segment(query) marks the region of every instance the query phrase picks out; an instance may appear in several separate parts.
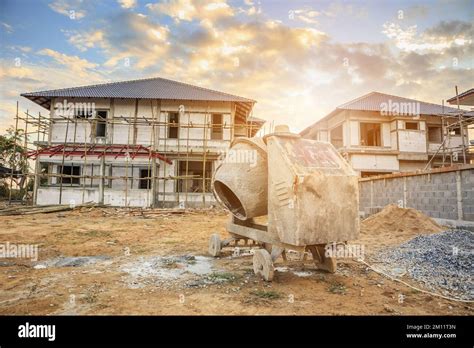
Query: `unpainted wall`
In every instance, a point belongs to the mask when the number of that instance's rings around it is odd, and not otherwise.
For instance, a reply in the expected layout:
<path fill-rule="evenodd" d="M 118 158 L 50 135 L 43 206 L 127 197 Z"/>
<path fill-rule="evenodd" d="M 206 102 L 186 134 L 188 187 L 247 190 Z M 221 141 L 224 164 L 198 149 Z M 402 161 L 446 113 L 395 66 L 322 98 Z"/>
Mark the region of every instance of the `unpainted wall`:
<path fill-rule="evenodd" d="M 382 207 L 392 203 L 397 204 L 401 203 L 406 207 L 417 209 L 434 218 L 457 220 L 474 221 L 474 166 L 469 166 L 463 169 L 438 172 L 434 171 L 404 176 L 398 175 L 388 175 L 384 177 L 360 179 L 359 184 L 360 197 L 359 202 L 359 211 L 369 215 L 371 208 Z"/>

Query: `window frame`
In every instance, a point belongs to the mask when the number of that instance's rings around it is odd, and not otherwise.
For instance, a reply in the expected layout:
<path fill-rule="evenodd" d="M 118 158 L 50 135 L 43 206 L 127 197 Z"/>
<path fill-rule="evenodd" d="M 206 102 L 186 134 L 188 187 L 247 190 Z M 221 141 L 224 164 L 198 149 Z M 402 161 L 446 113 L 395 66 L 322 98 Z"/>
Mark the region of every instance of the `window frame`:
<path fill-rule="evenodd" d="M 367 147 L 382 147 L 383 142 L 382 135 L 382 122 L 366 122 L 360 121 L 359 124 L 359 142 L 360 146 Z M 362 125 L 364 125 L 365 124 L 374 125 L 378 125 L 379 139 L 379 143 L 378 145 L 374 145 L 362 144 Z"/>
<path fill-rule="evenodd" d="M 167 135 L 168 139 L 179 139 L 180 134 L 180 116 L 179 112 L 168 112 L 168 120 Z M 172 124 L 171 121 L 171 116 L 176 116 L 176 118 L 177 122 Z M 176 136 L 171 137 L 171 131 L 173 128 L 173 133 L 175 129 L 176 131 Z"/>
<path fill-rule="evenodd" d="M 427 125 L 427 141 L 430 143 L 442 143 L 443 139 L 442 125 L 437 126 L 433 125 Z M 438 132 L 439 136 L 439 140 L 434 140 L 430 139 L 430 129 L 433 129 L 436 128 L 440 131 Z"/>
<path fill-rule="evenodd" d="M 73 177 L 64 178 L 63 175 L 74 175 L 81 176 L 82 169 L 82 165 L 67 164 L 64 165 L 58 165 L 60 177 L 59 178 L 59 185 L 78 186 L 82 185 L 81 184 L 81 178 L 71 178 Z M 70 173 L 64 173 L 64 168 L 71 168 L 71 169 Z M 75 168 L 78 168 L 78 172 L 77 174 L 73 173 Z"/>
<path fill-rule="evenodd" d="M 97 138 L 106 138 L 107 136 L 107 121 L 109 114 L 109 110 L 103 109 L 98 109 L 100 110 L 96 110 L 95 114 L 96 124 L 94 137 Z M 102 126 L 103 124 L 104 128 L 104 135 L 98 135 L 97 132 L 98 134 L 99 125 Z M 98 116 L 99 112 L 104 112 L 106 113 L 105 118 L 101 117 Z"/>
<path fill-rule="evenodd" d="M 224 115 L 221 113 L 214 113 L 216 114 L 211 114 L 211 140 L 223 140 L 224 133 L 224 129 L 223 125 L 224 121 Z M 216 116 L 220 116 L 220 123 L 215 123 L 214 117 Z"/>
<path fill-rule="evenodd" d="M 420 130 L 420 126 L 419 122 L 413 121 L 405 121 L 404 126 L 405 124 L 405 130 Z M 416 125 L 416 128 L 407 128 L 407 124 L 412 124 Z"/>

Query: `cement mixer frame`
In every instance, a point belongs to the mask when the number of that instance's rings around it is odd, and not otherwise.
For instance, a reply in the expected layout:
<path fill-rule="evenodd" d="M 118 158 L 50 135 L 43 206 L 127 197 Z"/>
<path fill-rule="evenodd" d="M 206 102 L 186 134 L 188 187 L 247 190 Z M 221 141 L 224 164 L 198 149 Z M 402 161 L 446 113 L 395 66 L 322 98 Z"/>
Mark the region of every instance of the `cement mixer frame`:
<path fill-rule="evenodd" d="M 212 234 L 209 243 L 209 253 L 213 256 L 218 256 L 224 247 L 235 246 L 242 240 L 246 246 L 250 242 L 262 248 L 254 251 L 253 266 L 255 274 L 262 276 L 266 281 L 272 281 L 274 274 L 273 264 L 280 256 L 287 262 L 287 251 L 292 250 L 300 253 L 303 263 L 310 253 L 318 268 L 330 272 L 335 272 L 337 267 L 336 258 L 326 252 L 327 244 L 342 243 L 357 238 L 359 231 L 358 204 L 358 176 L 331 143 L 304 139 L 300 135 L 290 133 L 287 126 L 277 126 L 274 133 L 261 138 L 239 138 L 234 140 L 229 151 L 248 151 L 252 149 L 258 152 L 258 166 L 247 166 L 222 162 L 216 169 L 212 180 L 213 192 L 217 201 L 231 212 L 231 218 L 225 228 L 231 237 L 222 241 L 218 234 Z M 254 219 L 265 215 L 269 217 L 266 225 L 257 223 Z"/>
<path fill-rule="evenodd" d="M 226 230 L 230 234 L 230 238 L 221 241 L 219 234 L 212 234 L 209 243 L 209 254 L 215 257 L 219 256 L 223 248 L 228 247 L 237 247 L 240 241 L 244 241 L 244 246 L 248 246 L 250 241 L 253 245 L 263 247 L 254 251 L 253 264 L 254 273 L 260 276 L 267 281 L 273 281 L 274 269 L 273 263 L 281 256 L 285 262 L 287 261 L 286 252 L 290 250 L 301 253 L 301 262 L 305 262 L 309 251 L 312 255 L 314 262 L 319 269 L 334 273 L 337 269 L 337 262 L 335 257 L 330 257 L 326 256 L 326 244 L 305 246 L 297 246 L 284 243 L 267 232 L 267 226 L 255 223 L 252 219 L 244 221 L 237 219 L 233 215 L 228 223 Z"/>

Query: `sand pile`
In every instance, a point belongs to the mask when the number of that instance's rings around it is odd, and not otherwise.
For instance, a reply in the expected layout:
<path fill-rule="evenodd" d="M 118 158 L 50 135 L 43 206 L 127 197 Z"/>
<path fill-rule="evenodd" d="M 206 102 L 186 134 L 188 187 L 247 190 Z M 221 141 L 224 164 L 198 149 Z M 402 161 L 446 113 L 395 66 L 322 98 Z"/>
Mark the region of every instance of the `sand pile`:
<path fill-rule="evenodd" d="M 432 219 L 419 211 L 411 208 L 401 208 L 394 204 L 390 204 L 378 213 L 373 215 L 361 222 L 361 228 L 362 232 L 375 235 L 383 233 L 409 234 L 430 233 L 442 232 L 444 229 Z"/>

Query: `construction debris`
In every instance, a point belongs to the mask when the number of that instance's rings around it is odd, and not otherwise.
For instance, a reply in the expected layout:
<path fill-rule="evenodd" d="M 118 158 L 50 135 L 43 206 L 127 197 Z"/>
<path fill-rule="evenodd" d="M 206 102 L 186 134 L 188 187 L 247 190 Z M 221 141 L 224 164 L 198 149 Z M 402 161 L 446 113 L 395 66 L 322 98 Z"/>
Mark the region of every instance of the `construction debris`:
<path fill-rule="evenodd" d="M 105 216 L 130 216 L 143 217 L 164 216 L 168 216 L 186 214 L 198 214 L 204 212 L 208 215 L 221 214 L 225 211 L 220 208 L 213 207 L 207 208 L 122 208 L 113 208 L 103 204 L 99 204 L 92 202 L 76 205 L 59 205 L 55 204 L 51 205 L 20 206 L 16 206 L 0 209 L 0 216 L 17 215 L 29 215 L 34 214 L 60 212 L 73 210 L 78 213 L 88 213 L 95 212 Z"/>
<path fill-rule="evenodd" d="M 28 215 L 42 213 L 49 213 L 65 211 L 81 208 L 100 206 L 97 203 L 89 202 L 84 204 L 76 205 L 45 205 L 37 206 L 39 205 L 31 206 L 17 206 L 1 209 L 0 210 L 0 216 L 15 215 Z"/>
<path fill-rule="evenodd" d="M 434 291 L 439 291 L 443 294 L 465 300 L 474 300 L 474 283 L 472 279 L 472 273 L 474 262 L 474 255 L 472 251 L 474 247 L 474 233 L 466 230 L 460 230 L 456 229 L 434 234 L 417 236 L 409 241 L 398 246 L 384 249 L 378 252 L 373 258 L 378 262 L 382 262 L 377 267 L 383 270 L 390 275 L 397 278 L 407 275 L 423 284 L 427 288 Z"/>

